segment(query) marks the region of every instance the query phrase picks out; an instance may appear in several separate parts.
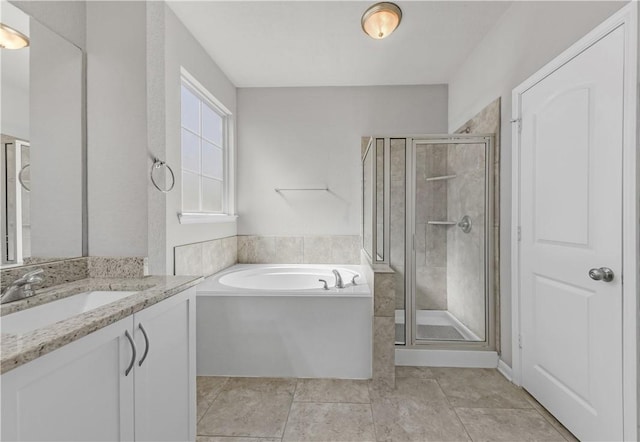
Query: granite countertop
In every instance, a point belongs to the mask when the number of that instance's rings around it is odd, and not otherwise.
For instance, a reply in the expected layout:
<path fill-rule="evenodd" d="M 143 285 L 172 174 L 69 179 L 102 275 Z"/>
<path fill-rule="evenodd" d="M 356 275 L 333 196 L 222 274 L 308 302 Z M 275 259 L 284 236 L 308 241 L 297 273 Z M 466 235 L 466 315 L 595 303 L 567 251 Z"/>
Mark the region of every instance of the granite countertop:
<path fill-rule="evenodd" d="M 0 306 L 0 331 L 1 329 L 1 316 L 84 292 L 93 291 L 135 291 L 139 292 L 119 300 L 41 328 L 21 334 L 1 333 L 0 338 L 0 374 L 4 373 L 122 319 L 200 283 L 204 278 L 193 276 L 150 276 L 142 278 L 88 278 L 60 285 L 39 291 L 33 297 Z"/>

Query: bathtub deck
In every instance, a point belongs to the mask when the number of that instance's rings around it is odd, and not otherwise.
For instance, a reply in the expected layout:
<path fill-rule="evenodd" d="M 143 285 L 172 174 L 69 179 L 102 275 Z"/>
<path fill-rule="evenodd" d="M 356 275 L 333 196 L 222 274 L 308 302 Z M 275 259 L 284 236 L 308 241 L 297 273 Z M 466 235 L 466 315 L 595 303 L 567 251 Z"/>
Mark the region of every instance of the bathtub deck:
<path fill-rule="evenodd" d="M 369 381 L 319 379 L 198 377 L 198 415 L 197 442 L 267 442 L 313 440 L 317 441 L 410 440 L 577 440 L 541 406 L 523 390 L 514 386 L 492 369 L 428 368 L 396 367 L 396 388 L 392 390 L 380 390 L 372 387 Z"/>

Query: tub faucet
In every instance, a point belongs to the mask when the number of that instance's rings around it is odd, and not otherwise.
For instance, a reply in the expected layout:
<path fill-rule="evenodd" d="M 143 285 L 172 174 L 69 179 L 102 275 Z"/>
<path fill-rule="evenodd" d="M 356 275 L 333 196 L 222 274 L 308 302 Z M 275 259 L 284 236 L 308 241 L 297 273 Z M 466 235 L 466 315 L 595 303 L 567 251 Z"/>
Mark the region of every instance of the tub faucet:
<path fill-rule="evenodd" d="M 34 292 L 31 287 L 32 284 L 38 284 L 42 282 L 44 278 L 40 275 L 45 271 L 41 268 L 25 273 L 25 274 L 8 285 L 2 293 L 0 297 L 0 304 L 2 304 L 30 297 L 34 295 Z"/>
<path fill-rule="evenodd" d="M 335 287 L 340 288 L 345 288 L 342 278 L 338 270 L 337 269 L 333 269 L 332 271 L 335 276 Z"/>

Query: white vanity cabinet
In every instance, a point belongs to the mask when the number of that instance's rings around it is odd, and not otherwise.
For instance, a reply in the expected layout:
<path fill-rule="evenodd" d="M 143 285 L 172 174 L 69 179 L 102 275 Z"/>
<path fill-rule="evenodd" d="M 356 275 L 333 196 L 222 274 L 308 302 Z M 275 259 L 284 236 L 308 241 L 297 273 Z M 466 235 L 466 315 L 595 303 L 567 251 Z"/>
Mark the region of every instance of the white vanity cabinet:
<path fill-rule="evenodd" d="M 138 441 L 182 441 L 195 439 L 196 417 L 196 396 L 195 383 L 196 377 L 195 344 L 196 323 L 195 310 L 195 288 L 189 290 L 189 294 L 182 293 L 134 314 L 134 329 L 138 355 L 135 365 L 135 438 Z M 149 348 L 144 360 L 144 351 Z M 145 341 L 143 329 L 147 336 Z"/>
<path fill-rule="evenodd" d="M 125 376 L 124 371 L 131 358 L 131 347 L 124 333 L 133 329 L 133 317 L 128 317 L 2 375 L 0 379 L 1 385 L 2 416 L 1 427 L 3 441 L 26 440 L 133 440 L 134 432 L 134 375 Z"/>
<path fill-rule="evenodd" d="M 2 375 L 0 379 L 1 403 L 1 441 L 19 440 L 64 441 L 124 440 L 128 441 L 195 440 L 196 411 L 195 372 L 195 288 L 192 288 L 88 335 Z M 131 371 L 125 373 L 133 361 Z"/>

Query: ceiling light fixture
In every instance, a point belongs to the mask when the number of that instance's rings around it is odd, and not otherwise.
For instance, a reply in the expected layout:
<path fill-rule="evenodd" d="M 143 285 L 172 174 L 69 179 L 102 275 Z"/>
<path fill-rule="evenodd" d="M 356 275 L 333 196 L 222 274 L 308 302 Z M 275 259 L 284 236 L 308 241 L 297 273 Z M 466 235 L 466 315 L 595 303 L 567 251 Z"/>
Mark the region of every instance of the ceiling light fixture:
<path fill-rule="evenodd" d="M 20 32 L 9 26 L 3 23 L 0 23 L 0 49 L 20 49 L 29 46 L 29 38 Z"/>
<path fill-rule="evenodd" d="M 402 11 L 396 4 L 388 2 L 380 2 L 369 7 L 362 16 L 361 22 L 364 32 L 374 39 L 382 39 L 390 35 L 399 25 L 402 17 Z"/>

